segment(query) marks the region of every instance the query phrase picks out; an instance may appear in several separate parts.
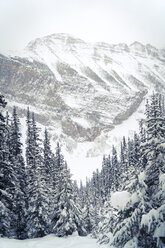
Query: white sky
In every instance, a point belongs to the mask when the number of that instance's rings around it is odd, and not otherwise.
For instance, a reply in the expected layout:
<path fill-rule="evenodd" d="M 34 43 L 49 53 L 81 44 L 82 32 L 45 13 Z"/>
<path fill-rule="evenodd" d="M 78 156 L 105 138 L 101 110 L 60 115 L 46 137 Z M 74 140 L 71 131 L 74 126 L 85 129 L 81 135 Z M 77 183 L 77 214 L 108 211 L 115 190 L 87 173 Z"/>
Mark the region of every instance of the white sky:
<path fill-rule="evenodd" d="M 136 40 L 145 44 L 150 43 L 160 48 L 165 48 L 165 0 L 0 0 L 0 50 L 12 50 L 24 48 L 28 42 L 38 37 L 40 37 L 54 33 L 68 33 L 83 39 L 86 41 L 104 41 L 110 43 L 114 43 L 125 42 L 129 44 Z"/>

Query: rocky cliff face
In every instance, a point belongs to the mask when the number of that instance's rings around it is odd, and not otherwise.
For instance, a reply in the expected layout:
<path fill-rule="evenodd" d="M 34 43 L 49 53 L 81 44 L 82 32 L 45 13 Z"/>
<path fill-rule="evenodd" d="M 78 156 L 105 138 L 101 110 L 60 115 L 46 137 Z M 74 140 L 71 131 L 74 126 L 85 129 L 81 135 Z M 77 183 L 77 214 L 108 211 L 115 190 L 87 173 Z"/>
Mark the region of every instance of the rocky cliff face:
<path fill-rule="evenodd" d="M 23 56 L 0 55 L 0 90 L 10 102 L 19 107 L 19 110 L 23 115 L 28 104 L 36 114 L 37 120 L 41 123 L 49 127 L 50 131 L 54 137 L 59 139 L 66 144 L 67 149 L 71 151 L 74 147 L 76 143 L 85 142 L 92 142 L 103 132 L 108 132 L 116 125 L 120 123 L 134 113 L 149 90 L 153 90 L 165 92 L 165 51 L 156 49 L 150 45 L 145 46 L 140 43 L 136 42 L 128 46 L 125 44 L 111 45 L 104 43 L 86 43 L 83 41 L 66 34 L 54 34 L 30 42 L 26 48 Z"/>

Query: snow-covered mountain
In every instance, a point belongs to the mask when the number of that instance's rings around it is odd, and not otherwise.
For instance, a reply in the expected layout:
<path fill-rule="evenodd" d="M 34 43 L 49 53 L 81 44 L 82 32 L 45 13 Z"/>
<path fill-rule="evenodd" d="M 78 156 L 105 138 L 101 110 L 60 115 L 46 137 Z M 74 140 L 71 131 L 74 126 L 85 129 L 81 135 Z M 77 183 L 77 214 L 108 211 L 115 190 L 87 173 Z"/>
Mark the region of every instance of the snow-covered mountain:
<path fill-rule="evenodd" d="M 111 45 L 103 42 L 93 43 L 88 43 L 67 34 L 53 34 L 30 42 L 21 54 L 17 53 L 10 55 L 6 54 L 0 55 L 0 90 L 5 96 L 9 102 L 9 109 L 14 105 L 19 106 L 19 112 L 24 116 L 27 104 L 34 111 L 38 122 L 47 126 L 54 140 L 59 139 L 67 151 L 71 153 L 77 149 L 81 152 L 83 147 L 85 156 L 95 156 L 103 153 L 105 149 L 110 149 L 107 140 L 111 130 L 135 113 L 145 97 L 149 92 L 153 90 L 165 92 L 165 50 L 160 50 L 148 44 L 144 45 L 138 42 L 135 42 L 129 46 L 124 44 Z M 85 142 L 86 146 L 82 146 Z"/>

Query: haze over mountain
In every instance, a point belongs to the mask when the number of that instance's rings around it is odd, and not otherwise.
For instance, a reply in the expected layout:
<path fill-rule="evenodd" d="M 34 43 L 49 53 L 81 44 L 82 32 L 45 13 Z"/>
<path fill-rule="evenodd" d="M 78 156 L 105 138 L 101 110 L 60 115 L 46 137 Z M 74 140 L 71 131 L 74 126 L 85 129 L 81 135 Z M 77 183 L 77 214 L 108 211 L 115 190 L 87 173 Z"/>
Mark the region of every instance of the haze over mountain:
<path fill-rule="evenodd" d="M 74 152 L 78 145 L 87 144 L 85 151 L 85 156 L 96 156 L 104 153 L 104 148 L 98 141 L 100 137 L 104 138 L 104 144 L 106 144 L 106 138 L 108 133 L 117 125 L 128 119 L 137 109 L 149 92 L 154 90 L 160 92 L 165 92 L 165 50 L 156 48 L 149 44 L 145 45 L 138 42 L 128 45 L 123 43 L 114 45 L 101 42 L 99 43 L 87 43 L 80 39 L 67 34 L 62 33 L 60 34 L 54 34 L 33 40 L 27 46 L 23 52 L 10 54 L 0 54 L 0 90 L 10 102 L 8 109 L 14 105 L 19 106 L 19 111 L 24 117 L 26 110 L 28 104 L 33 112 L 35 112 L 37 121 L 42 124 L 47 126 L 54 140 L 59 139 L 68 152 Z"/>

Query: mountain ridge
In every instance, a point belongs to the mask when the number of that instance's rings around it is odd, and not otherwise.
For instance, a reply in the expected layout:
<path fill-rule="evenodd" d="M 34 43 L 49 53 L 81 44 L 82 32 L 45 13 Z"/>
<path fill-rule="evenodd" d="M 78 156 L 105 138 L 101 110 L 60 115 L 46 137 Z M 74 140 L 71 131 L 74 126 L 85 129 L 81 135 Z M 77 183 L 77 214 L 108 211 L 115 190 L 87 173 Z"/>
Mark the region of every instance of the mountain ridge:
<path fill-rule="evenodd" d="M 95 139 L 104 133 L 110 132 L 115 126 L 121 123 L 132 115 L 150 91 L 154 90 L 160 92 L 165 92 L 165 50 L 158 49 L 149 44 L 144 45 L 139 42 L 135 42 L 128 46 L 123 43 L 112 45 L 103 42 L 89 43 L 66 34 L 54 34 L 31 41 L 27 46 L 23 55 L 12 56 L 0 56 L 0 79 L 1 83 L 0 88 L 1 93 L 5 94 L 9 100 L 27 105 L 33 106 L 38 120 L 41 123 L 48 126 L 51 134 L 54 139 L 59 139 L 64 145 L 67 151 L 73 151 L 78 144 L 84 142 L 95 143 Z M 25 113 L 25 109 L 20 111 Z"/>

